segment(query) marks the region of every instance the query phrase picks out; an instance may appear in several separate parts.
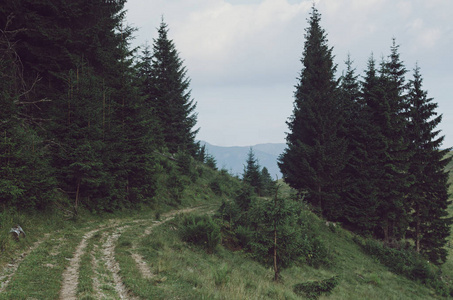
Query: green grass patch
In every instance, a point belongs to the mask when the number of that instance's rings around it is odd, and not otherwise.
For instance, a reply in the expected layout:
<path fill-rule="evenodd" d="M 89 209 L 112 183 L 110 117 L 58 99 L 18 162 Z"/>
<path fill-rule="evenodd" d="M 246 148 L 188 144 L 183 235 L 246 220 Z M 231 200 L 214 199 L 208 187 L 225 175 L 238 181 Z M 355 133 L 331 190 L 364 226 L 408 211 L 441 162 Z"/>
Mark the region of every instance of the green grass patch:
<path fill-rule="evenodd" d="M 10 282 L 5 293 L 0 294 L 0 299 L 58 299 L 62 281 L 62 274 L 65 268 L 69 263 L 68 259 L 72 257 L 74 249 L 80 241 L 83 231 L 67 228 L 64 230 L 54 235 L 41 243 L 39 247 L 28 255 L 22 262 Z"/>

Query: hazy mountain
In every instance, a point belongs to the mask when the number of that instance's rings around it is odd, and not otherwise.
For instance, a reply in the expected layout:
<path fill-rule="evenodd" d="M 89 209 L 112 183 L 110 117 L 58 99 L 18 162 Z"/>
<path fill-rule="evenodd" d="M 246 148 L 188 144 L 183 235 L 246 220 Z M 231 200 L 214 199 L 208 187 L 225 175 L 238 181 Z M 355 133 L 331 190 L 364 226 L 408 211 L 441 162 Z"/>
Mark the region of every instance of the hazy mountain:
<path fill-rule="evenodd" d="M 271 175 L 275 179 L 277 175 L 279 178 L 283 178 L 277 164 L 277 159 L 287 145 L 283 143 L 272 143 L 260 144 L 252 146 L 243 146 L 225 147 L 212 145 L 204 141 L 200 141 L 201 145 L 205 145 L 207 153 L 213 155 L 216 159 L 218 168 L 224 168 L 234 175 L 242 176 L 248 153 L 250 148 L 252 148 L 261 167 L 266 167 Z"/>

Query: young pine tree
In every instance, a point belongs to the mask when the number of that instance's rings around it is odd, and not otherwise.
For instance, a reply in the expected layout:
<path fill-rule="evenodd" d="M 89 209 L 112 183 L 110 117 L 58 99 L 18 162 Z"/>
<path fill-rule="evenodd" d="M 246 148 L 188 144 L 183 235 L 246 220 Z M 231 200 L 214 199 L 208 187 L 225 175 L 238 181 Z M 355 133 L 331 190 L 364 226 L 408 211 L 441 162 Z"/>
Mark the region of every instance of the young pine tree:
<path fill-rule="evenodd" d="M 265 167 L 263 167 L 261 171 L 261 176 L 262 188 L 263 192 L 262 192 L 264 196 L 269 196 L 273 195 L 277 186 L 276 181 L 274 181 L 267 168 Z"/>
<path fill-rule="evenodd" d="M 442 120 L 442 116 L 437 116 L 436 110 L 437 104 L 432 102 L 433 98 L 428 98 L 427 92 L 422 89 L 422 78 L 419 67 L 415 66 L 414 77 L 410 82 L 410 86 L 408 98 L 410 106 L 409 115 L 409 132 L 414 153 L 408 172 L 416 178 L 410 190 L 409 199 L 411 206 L 412 227 L 416 251 L 426 254 L 430 261 L 437 264 L 445 263 L 447 253 L 444 248 L 446 240 L 450 233 L 450 227 L 453 221 L 448 216 L 447 208 L 450 203 L 448 193 L 448 174 L 444 169 L 451 159 L 444 159 L 445 155 L 452 149 L 440 149 L 444 136 L 438 136 L 440 132 L 435 129 Z"/>
<path fill-rule="evenodd" d="M 341 182 L 339 177 L 345 165 L 345 156 L 347 145 L 342 133 L 342 129 L 344 121 L 338 94 L 337 81 L 335 77 L 336 67 L 333 62 L 332 48 L 328 47 L 325 31 L 320 27 L 320 15 L 313 5 L 308 29 L 305 36 L 306 40 L 302 60 L 303 68 L 300 76 L 300 80 L 296 88 L 293 114 L 287 123 L 290 130 L 287 136 L 287 147 L 284 152 L 279 158 L 279 166 L 285 181 L 292 187 L 298 190 L 307 192 L 306 199 L 320 210 L 323 215 L 329 218 L 337 218 L 337 213 L 334 204 L 338 201 Z"/>
<path fill-rule="evenodd" d="M 259 196 L 262 192 L 262 179 L 260 169 L 261 168 L 256 158 L 252 148 L 250 148 L 249 151 L 244 169 L 243 177 L 243 181 L 251 186 Z"/>

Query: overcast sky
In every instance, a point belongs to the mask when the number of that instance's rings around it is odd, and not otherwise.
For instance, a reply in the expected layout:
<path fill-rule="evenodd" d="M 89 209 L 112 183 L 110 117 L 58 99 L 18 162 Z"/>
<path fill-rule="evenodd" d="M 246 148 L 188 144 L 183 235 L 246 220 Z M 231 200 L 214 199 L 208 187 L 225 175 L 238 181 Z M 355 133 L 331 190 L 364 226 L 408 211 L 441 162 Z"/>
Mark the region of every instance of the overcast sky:
<path fill-rule="evenodd" d="M 191 80 L 192 97 L 197 103 L 199 133 L 197 138 L 219 146 L 246 146 L 261 143 L 284 143 L 288 129 L 285 123 L 292 113 L 294 99 L 293 95 L 300 71 L 305 29 L 313 1 L 309 0 L 128 0 L 126 7 L 128 24 L 139 29 L 135 33 L 134 45 L 153 44 L 162 16 L 169 27 L 169 38 L 173 40 L 188 71 L 188 76 Z M 400 47 L 400 57 L 409 71 L 405 79 L 412 79 L 413 70 L 417 61 L 424 80 L 424 88 L 439 106 L 437 112 L 444 115 L 440 128 L 445 136 L 444 147 L 453 147 L 453 21 L 450 16 L 453 11 L 453 0 L 319 0 L 314 2 L 321 15 L 321 26 L 326 30 L 329 46 L 333 47 L 338 77 L 345 68 L 344 63 L 349 52 L 358 74 L 362 75 L 371 52 L 378 62 L 389 55 L 393 36 Z"/>

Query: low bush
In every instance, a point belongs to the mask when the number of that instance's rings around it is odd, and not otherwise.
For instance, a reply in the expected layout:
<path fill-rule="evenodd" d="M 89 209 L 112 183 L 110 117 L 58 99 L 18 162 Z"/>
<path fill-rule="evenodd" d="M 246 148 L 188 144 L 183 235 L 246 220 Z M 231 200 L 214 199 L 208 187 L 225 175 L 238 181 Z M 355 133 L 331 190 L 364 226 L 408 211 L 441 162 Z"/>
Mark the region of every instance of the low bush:
<path fill-rule="evenodd" d="M 318 268 L 322 266 L 331 266 L 333 263 L 333 256 L 329 250 L 321 240 L 320 238 L 309 232 L 308 231 L 305 235 L 301 244 L 302 251 L 305 258 L 305 262 L 310 266 L 315 267 L 313 268 Z"/>
<path fill-rule="evenodd" d="M 230 276 L 229 278 L 230 271 L 227 264 L 223 264 L 223 265 L 216 269 L 213 269 L 213 273 L 214 281 L 216 286 L 221 286 L 226 284 L 229 282 Z"/>
<path fill-rule="evenodd" d="M 323 294 L 329 295 L 332 291 L 339 283 L 339 276 L 335 276 L 328 279 L 320 281 L 312 281 L 300 283 L 293 286 L 293 292 L 300 296 L 304 296 L 311 299 L 316 299 Z"/>
<path fill-rule="evenodd" d="M 185 241 L 196 245 L 203 246 L 210 253 L 212 253 L 220 242 L 221 238 L 220 227 L 210 216 L 206 215 L 201 215 L 190 214 L 182 216 L 180 230 L 181 238 Z"/>
<path fill-rule="evenodd" d="M 216 178 L 214 178 L 209 184 L 210 189 L 212 190 L 215 195 L 220 196 L 222 195 L 222 190 L 218 179 Z"/>

